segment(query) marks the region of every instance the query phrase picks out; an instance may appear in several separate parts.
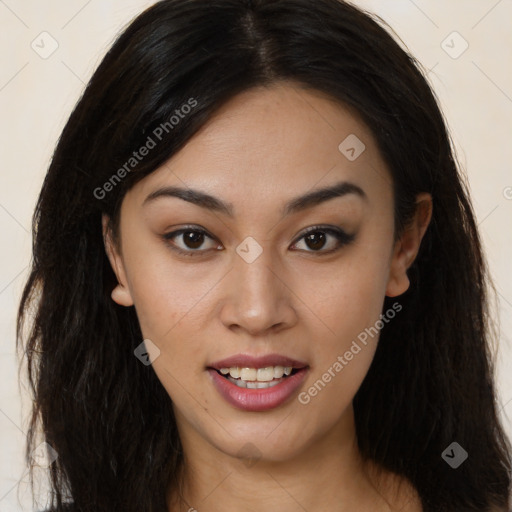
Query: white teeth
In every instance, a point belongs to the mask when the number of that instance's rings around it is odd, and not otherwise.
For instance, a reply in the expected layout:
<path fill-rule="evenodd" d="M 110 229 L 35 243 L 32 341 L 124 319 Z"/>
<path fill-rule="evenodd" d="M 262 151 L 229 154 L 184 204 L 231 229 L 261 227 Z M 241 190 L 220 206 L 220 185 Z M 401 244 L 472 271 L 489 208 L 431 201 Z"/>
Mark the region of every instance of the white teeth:
<path fill-rule="evenodd" d="M 275 366 L 260 368 L 256 369 L 256 368 L 239 367 L 221 368 L 220 371 L 221 374 L 236 379 L 240 379 L 247 382 L 271 382 L 275 379 L 280 379 L 284 376 L 289 376 L 294 368 L 291 367 Z"/>
<path fill-rule="evenodd" d="M 253 381 L 257 380 L 257 369 L 253 368 L 241 368 L 240 373 L 240 378 L 245 381 Z"/>
<path fill-rule="evenodd" d="M 257 370 L 257 381 L 262 382 L 269 382 L 273 380 L 274 376 L 274 368 L 272 367 L 267 367 L 265 368 L 261 368 Z"/>
<path fill-rule="evenodd" d="M 240 378 L 240 370 L 242 370 L 238 367 L 233 367 L 228 369 L 228 374 L 229 372 L 230 376 L 236 379 L 236 378 Z"/>
<path fill-rule="evenodd" d="M 274 369 L 274 378 L 281 378 L 284 374 L 284 370 L 283 366 L 275 366 Z"/>
<path fill-rule="evenodd" d="M 228 380 L 239 387 L 243 388 L 254 389 L 263 389 L 267 388 L 272 387 L 280 383 L 283 379 L 275 380 L 268 382 L 257 382 L 259 381 L 251 382 L 247 382 L 241 379 L 234 379 L 228 376 Z"/>
<path fill-rule="evenodd" d="M 239 379 L 234 379 L 230 377 L 228 377 L 229 380 L 234 383 L 238 386 L 242 388 L 247 388 L 247 382 L 243 380 Z"/>

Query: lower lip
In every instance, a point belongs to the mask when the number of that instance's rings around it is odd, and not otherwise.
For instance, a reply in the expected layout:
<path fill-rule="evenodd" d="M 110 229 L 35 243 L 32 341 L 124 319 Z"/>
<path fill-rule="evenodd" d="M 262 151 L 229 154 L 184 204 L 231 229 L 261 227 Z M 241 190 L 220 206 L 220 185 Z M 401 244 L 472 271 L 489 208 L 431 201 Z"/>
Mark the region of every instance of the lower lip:
<path fill-rule="evenodd" d="M 237 408 L 248 411 L 263 411 L 275 408 L 287 401 L 292 395 L 302 384 L 308 372 L 308 367 L 299 370 L 293 375 L 285 378 L 278 384 L 272 387 L 261 389 L 251 389 L 239 387 L 220 375 L 216 370 L 209 368 L 208 371 L 218 392 L 222 395 L 227 402 Z"/>

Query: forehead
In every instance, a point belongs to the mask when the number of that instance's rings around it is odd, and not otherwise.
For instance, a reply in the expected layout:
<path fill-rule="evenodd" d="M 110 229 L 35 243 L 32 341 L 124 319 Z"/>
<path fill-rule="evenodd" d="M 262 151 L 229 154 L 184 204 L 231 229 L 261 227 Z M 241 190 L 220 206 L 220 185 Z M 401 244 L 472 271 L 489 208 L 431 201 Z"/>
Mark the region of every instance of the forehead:
<path fill-rule="evenodd" d="M 226 102 L 179 152 L 158 169 L 136 185 L 131 195 L 142 201 L 158 187 L 173 186 L 190 187 L 220 197 L 246 211 L 284 203 L 286 199 L 316 188 L 328 186 L 345 180 L 358 186 L 377 201 L 391 200 L 391 179 L 371 132 L 354 110 L 317 91 L 307 90 L 295 83 L 279 83 L 267 88 L 259 87 L 243 92 Z"/>

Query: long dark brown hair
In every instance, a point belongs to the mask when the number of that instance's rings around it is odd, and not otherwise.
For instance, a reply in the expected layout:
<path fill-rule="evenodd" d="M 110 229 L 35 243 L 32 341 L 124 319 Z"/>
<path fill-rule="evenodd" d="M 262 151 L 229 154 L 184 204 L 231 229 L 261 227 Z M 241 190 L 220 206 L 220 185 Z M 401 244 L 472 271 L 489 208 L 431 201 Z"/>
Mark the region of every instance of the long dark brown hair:
<path fill-rule="evenodd" d="M 174 155 L 229 98 L 253 87 L 285 80 L 304 88 L 321 91 L 343 104 L 354 108 L 371 130 L 392 173 L 395 201 L 395 233 L 399 235 L 414 211 L 416 194 L 427 192 L 433 196 L 433 218 L 409 275 L 412 285 L 399 299 L 403 312 L 383 328 L 374 361 L 354 400 L 358 444 L 363 457 L 410 480 L 419 494 L 425 512 L 506 511 L 510 505 L 511 451 L 498 416 L 489 341 L 492 333 L 488 304 L 488 278 L 474 215 L 463 175 L 455 158 L 445 121 L 419 63 L 383 27 L 382 20 L 339 0 L 162 0 L 138 16 L 119 36 L 91 78 L 60 136 L 39 197 L 33 220 L 33 264 L 19 307 L 17 345 L 23 352 L 34 401 L 27 445 L 28 462 L 39 428 L 58 456 L 49 469 L 52 508 L 61 512 L 67 499 L 73 500 L 76 512 L 167 511 L 166 492 L 184 460 L 170 399 L 151 367 L 140 364 L 133 351 L 143 340 L 134 308 L 121 308 L 109 298 L 116 280 L 105 253 L 101 219 L 105 212 L 117 227 L 121 202 L 127 190 Z M 461 466 L 454 470 L 440 454 L 455 441 L 470 455 Z M 127 171 L 126 163 L 159 127 L 163 140 Z M 175 125 L 168 120 L 192 98 L 196 103 Z"/>

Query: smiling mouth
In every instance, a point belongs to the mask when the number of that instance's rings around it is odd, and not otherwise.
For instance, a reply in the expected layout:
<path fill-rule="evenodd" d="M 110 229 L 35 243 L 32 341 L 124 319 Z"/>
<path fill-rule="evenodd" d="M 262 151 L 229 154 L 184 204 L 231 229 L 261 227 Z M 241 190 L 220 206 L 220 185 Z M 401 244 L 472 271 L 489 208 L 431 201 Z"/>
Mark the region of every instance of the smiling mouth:
<path fill-rule="evenodd" d="M 299 371 L 298 368 L 278 366 L 271 366 L 263 368 L 250 368 L 236 367 L 216 369 L 217 373 L 237 386 L 241 388 L 254 389 L 266 389 L 277 385 L 285 380 Z"/>

